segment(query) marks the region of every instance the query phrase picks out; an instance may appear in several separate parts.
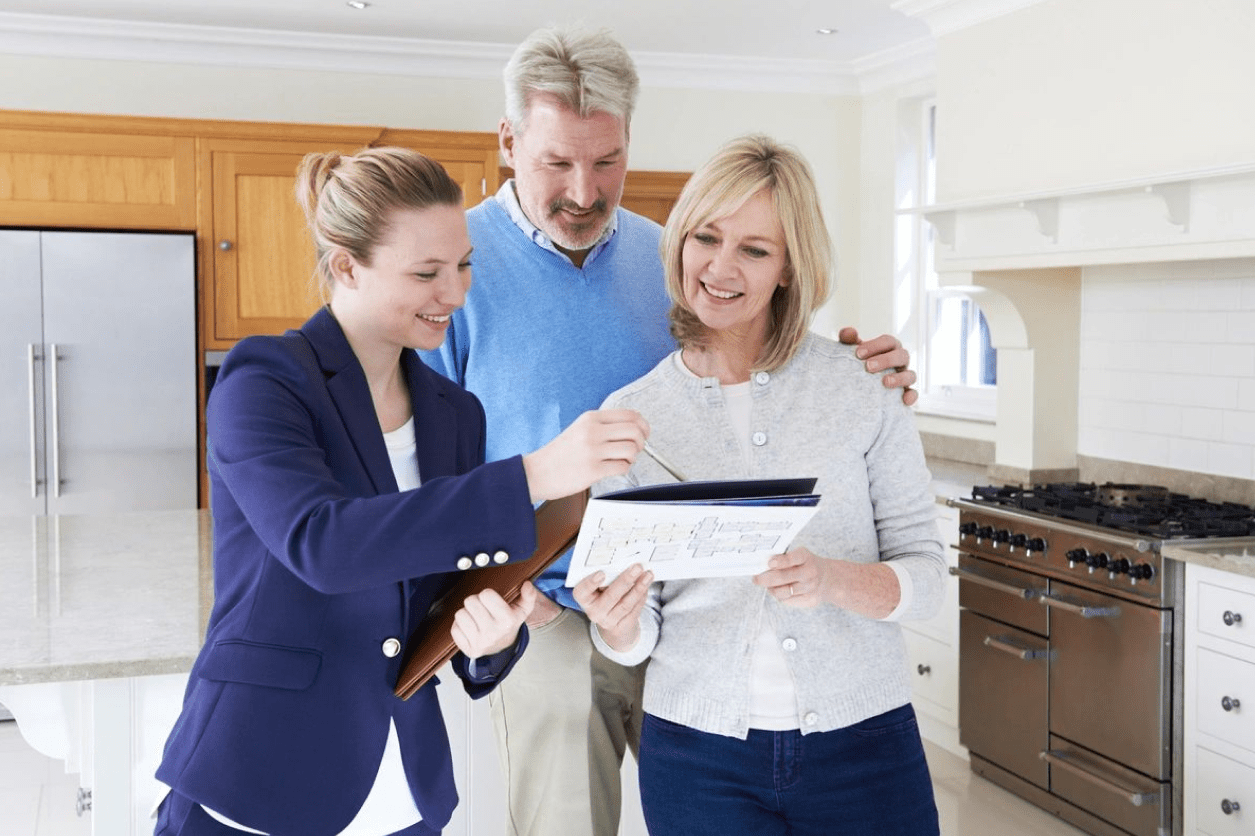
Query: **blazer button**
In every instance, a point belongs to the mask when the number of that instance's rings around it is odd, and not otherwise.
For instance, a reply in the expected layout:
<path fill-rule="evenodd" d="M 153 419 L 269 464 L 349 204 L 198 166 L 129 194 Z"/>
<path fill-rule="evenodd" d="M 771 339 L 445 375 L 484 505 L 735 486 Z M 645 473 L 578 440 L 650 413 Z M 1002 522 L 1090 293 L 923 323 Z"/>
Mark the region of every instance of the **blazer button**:
<path fill-rule="evenodd" d="M 474 564 L 478 567 L 482 567 L 487 566 L 490 561 L 489 555 L 485 552 L 481 552 L 476 555 L 474 559 Z"/>
<path fill-rule="evenodd" d="M 395 638 L 387 638 L 382 644 L 382 652 L 385 657 L 392 658 L 398 655 L 401 650 L 401 642 Z"/>
<path fill-rule="evenodd" d="M 469 556 L 461 556 L 456 563 L 456 565 L 459 570 L 469 570 L 474 564 L 472 560 Z"/>
<path fill-rule="evenodd" d="M 754 433 L 751 438 L 752 442 L 755 446 L 762 446 L 766 444 L 768 439 L 765 432 L 760 431 Z"/>
<path fill-rule="evenodd" d="M 508 553 L 500 549 L 499 551 L 495 552 L 492 558 L 496 564 L 505 564 L 509 559 Z"/>

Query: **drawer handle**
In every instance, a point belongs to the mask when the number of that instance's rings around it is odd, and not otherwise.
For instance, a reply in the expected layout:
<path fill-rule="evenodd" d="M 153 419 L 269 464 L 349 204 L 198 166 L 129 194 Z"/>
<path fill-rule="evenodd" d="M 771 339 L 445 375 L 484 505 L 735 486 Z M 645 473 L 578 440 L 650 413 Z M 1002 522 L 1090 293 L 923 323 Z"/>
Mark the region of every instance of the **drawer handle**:
<path fill-rule="evenodd" d="M 921 676 L 928 675 L 931 671 L 931 667 L 928 665 L 922 664 L 917 665 L 917 673 Z"/>
<path fill-rule="evenodd" d="M 1048 594 L 1040 596 L 1040 601 L 1043 605 L 1060 609 L 1077 614 L 1084 618 L 1111 618 L 1118 617 L 1121 611 L 1118 606 L 1109 606 L 1105 607 L 1086 605 Z"/>
<path fill-rule="evenodd" d="M 1239 710 L 1241 705 L 1239 698 L 1232 698 L 1226 695 L 1222 697 L 1221 704 L 1223 710 L 1227 712 Z"/>
<path fill-rule="evenodd" d="M 1032 600 L 1039 594 L 1035 589 L 1019 587 L 1014 585 L 987 578 L 980 574 L 951 566 L 948 570 L 949 574 L 985 587 L 1001 591 L 1025 600 Z"/>
<path fill-rule="evenodd" d="M 1026 661 L 1033 661 L 1048 657 L 1051 651 L 1023 647 L 1009 641 L 1004 637 L 986 636 L 983 641 L 984 645 L 992 649 L 1007 653 Z"/>
<path fill-rule="evenodd" d="M 1239 802 L 1235 800 L 1231 801 L 1228 799 L 1223 799 L 1221 803 L 1222 812 L 1226 815 L 1230 815 L 1240 810 L 1241 808 Z"/>
<path fill-rule="evenodd" d="M 1240 624 L 1242 621 L 1242 614 L 1226 610 L 1223 614 L 1222 619 L 1226 626 L 1234 626 Z"/>
<path fill-rule="evenodd" d="M 1102 776 L 1096 775 L 1071 760 L 1064 751 L 1052 750 L 1039 752 L 1039 758 L 1054 766 L 1061 767 L 1067 771 L 1104 789 L 1117 794 L 1126 800 L 1133 806 L 1138 807 L 1157 802 L 1160 794 L 1155 792 L 1144 793 L 1116 783 Z"/>

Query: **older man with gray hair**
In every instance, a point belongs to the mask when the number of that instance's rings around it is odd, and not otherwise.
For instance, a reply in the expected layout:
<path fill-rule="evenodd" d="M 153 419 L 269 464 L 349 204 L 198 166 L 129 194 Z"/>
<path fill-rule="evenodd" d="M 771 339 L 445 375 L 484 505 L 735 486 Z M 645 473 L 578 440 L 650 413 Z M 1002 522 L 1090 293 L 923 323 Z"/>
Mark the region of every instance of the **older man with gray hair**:
<path fill-rule="evenodd" d="M 506 114 L 499 125 L 500 150 L 515 176 L 467 215 L 473 247 L 473 283 L 463 307 L 454 314 L 446 343 L 424 359 L 481 398 L 488 419 L 487 461 L 533 451 L 552 439 L 586 410 L 597 409 L 608 394 L 647 372 L 676 347 L 668 329 L 668 300 L 659 253 L 660 226 L 619 206 L 627 171 L 630 125 L 639 86 L 635 65 L 625 48 L 608 33 L 559 28 L 538 30 L 519 46 L 505 68 Z M 564 583 L 569 560 L 563 557 L 535 583 L 542 594 L 529 622 L 531 646 L 489 701 L 508 793 L 509 836 L 615 836 L 621 803 L 620 774 L 625 749 L 637 750 L 644 665 L 621 668 L 593 648 L 588 620 Z M 860 346 L 870 370 L 899 367 L 885 385 L 909 387 L 916 377 L 905 366 L 909 357 L 894 337 L 883 336 Z"/>

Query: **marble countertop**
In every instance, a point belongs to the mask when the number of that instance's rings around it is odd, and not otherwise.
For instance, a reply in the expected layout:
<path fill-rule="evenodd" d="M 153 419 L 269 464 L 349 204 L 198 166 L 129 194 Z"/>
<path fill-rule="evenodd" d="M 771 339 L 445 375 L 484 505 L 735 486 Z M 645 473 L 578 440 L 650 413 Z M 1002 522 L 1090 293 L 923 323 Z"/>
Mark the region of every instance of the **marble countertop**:
<path fill-rule="evenodd" d="M 1165 541 L 1161 552 L 1164 557 L 1187 563 L 1191 563 L 1238 574 L 1255 577 L 1255 537 L 1213 539 L 1206 541 Z"/>
<path fill-rule="evenodd" d="M 212 600 L 211 521 L 207 511 L 185 510 L 73 516 L 0 518 L 0 685 L 177 673 L 189 670 L 199 649 Z"/>
<path fill-rule="evenodd" d="M 212 601 L 211 518 L 207 510 L 186 510 L 93 515 L 0 518 L 0 685 L 96 679 L 187 672 L 199 651 Z M 938 500 L 969 495 L 972 485 L 987 483 L 984 467 L 934 460 L 929 463 Z"/>

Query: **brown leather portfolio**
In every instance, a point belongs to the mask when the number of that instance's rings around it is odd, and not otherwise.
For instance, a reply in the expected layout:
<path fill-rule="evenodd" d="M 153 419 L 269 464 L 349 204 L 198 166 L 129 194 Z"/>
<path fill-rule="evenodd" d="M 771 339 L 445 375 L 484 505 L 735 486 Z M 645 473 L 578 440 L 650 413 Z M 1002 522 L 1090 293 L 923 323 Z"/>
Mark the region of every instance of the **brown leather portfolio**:
<path fill-rule="evenodd" d="M 530 558 L 497 566 L 466 570 L 456 584 L 435 603 L 407 642 L 401 671 L 394 692 L 399 697 L 407 699 L 419 690 L 457 651 L 451 632 L 455 615 L 467 597 L 489 588 L 496 590 L 508 602 L 512 603 L 518 598 L 524 581 L 533 580 L 575 543 L 588 499 L 588 491 L 542 503 L 536 510 L 537 547 Z"/>

